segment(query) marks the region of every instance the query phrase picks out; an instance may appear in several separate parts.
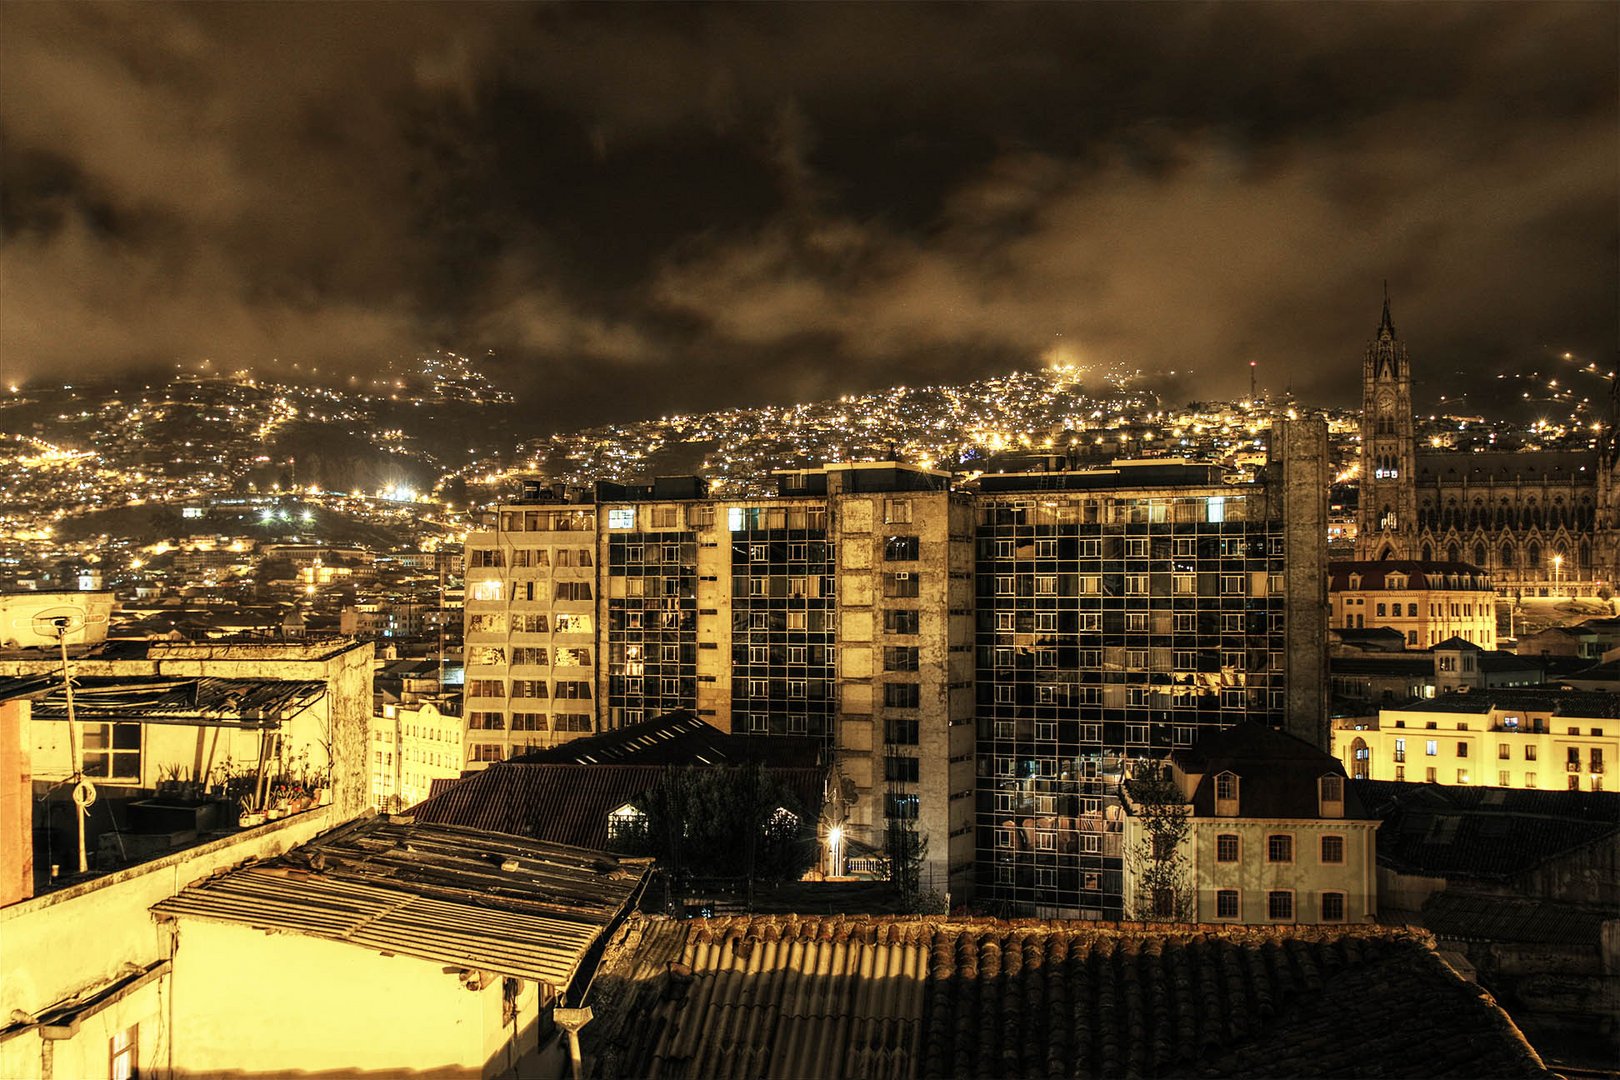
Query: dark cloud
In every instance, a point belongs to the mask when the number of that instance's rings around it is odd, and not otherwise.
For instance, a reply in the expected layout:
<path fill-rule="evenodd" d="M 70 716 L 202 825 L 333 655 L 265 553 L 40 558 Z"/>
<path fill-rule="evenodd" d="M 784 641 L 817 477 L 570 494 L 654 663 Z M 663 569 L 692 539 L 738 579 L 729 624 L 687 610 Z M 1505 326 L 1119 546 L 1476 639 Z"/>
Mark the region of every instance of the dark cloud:
<path fill-rule="evenodd" d="M 1268 380 L 1321 400 L 1346 398 L 1385 276 L 1419 365 L 1438 381 L 1551 346 L 1601 357 L 1613 348 L 1617 314 L 1616 8 L 1611 4 L 1361 5 L 48 5 L 0 5 L 0 366 L 8 376 L 104 372 L 203 356 L 250 365 L 288 357 L 360 370 L 440 344 L 495 350 L 507 375 L 527 382 L 542 425 L 962 377 L 1038 362 L 1052 349 L 1089 362 L 1196 373 L 1184 385 L 1203 395 L 1237 392 L 1254 358 Z"/>

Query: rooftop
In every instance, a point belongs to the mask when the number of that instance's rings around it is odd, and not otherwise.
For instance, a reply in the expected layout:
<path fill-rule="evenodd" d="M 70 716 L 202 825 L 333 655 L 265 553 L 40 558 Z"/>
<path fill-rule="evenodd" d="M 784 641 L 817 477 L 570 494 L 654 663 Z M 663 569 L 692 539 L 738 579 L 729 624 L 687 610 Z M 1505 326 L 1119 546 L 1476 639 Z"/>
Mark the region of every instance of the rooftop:
<path fill-rule="evenodd" d="M 622 728 L 564 742 L 550 748 L 530 751 L 508 760 L 533 764 L 717 764 L 731 762 L 758 761 L 773 766 L 815 768 L 827 743 L 815 736 L 754 736 L 726 733 L 688 710 L 678 710 Z"/>
<path fill-rule="evenodd" d="M 1532 688 L 1484 688 L 1462 693 L 1444 694 L 1433 699 L 1401 706 L 1398 711 L 1417 712 L 1485 714 L 1493 710 L 1516 710 L 1526 712 L 1545 712 L 1555 716 L 1578 718 L 1620 718 L 1620 696 L 1595 691 L 1572 691 Z"/>
<path fill-rule="evenodd" d="M 408 818 L 367 818 L 345 825 L 280 857 L 237 869 L 155 904 L 157 914 L 240 924 L 268 932 L 290 932 L 461 967 L 537 979 L 561 990 L 568 985 L 594 941 L 631 903 L 649 867 L 649 860 L 620 859 L 605 853 L 468 828 L 418 823 Z"/>
<path fill-rule="evenodd" d="M 1201 1076 L 1543 1076 L 1548 1071 L 1506 1014 L 1437 958 L 1428 934 L 1377 927 L 1250 928 L 900 917 L 790 917 L 739 917 L 685 922 L 634 916 L 617 932 L 588 999 L 597 1019 L 583 1031 L 588 1072 L 600 1078 L 632 1077 Z"/>
<path fill-rule="evenodd" d="M 1352 590 L 1375 591 L 1390 588 L 1413 589 L 1464 589 L 1472 591 L 1488 591 L 1491 587 L 1485 571 L 1469 563 L 1425 560 L 1393 560 L 1335 561 L 1329 564 L 1329 590 L 1335 592 Z M 1405 584 L 1391 585 L 1387 580 L 1391 574 L 1405 577 Z M 1352 587 L 1349 581 L 1353 575 L 1360 577 L 1360 583 Z"/>
<path fill-rule="evenodd" d="M 1378 862 L 1402 872 L 1449 878 L 1503 880 L 1529 870 L 1548 859 L 1585 844 L 1599 842 L 1620 832 L 1620 793 L 1551 791 L 1356 780 L 1349 786 L 1382 822 L 1377 833 Z"/>
<path fill-rule="evenodd" d="M 608 814 L 654 788 L 669 770 L 666 764 L 534 764 L 508 760 L 454 782 L 434 783 L 433 794 L 411 811 L 418 821 L 492 830 L 558 843 L 598 848 L 608 845 Z M 802 808 L 813 814 L 820 808 L 825 774 L 820 768 L 771 769 L 771 774 L 800 800 Z"/>
<path fill-rule="evenodd" d="M 73 679 L 75 715 L 82 722 L 132 721 L 216 726 L 274 727 L 303 711 L 325 694 L 327 685 L 321 680 L 231 679 L 208 677 L 189 678 L 102 676 L 78 676 Z M 67 694 L 60 679 L 53 676 L 0 676 L 0 701 L 18 697 L 34 697 L 31 713 L 34 720 L 67 720 Z"/>

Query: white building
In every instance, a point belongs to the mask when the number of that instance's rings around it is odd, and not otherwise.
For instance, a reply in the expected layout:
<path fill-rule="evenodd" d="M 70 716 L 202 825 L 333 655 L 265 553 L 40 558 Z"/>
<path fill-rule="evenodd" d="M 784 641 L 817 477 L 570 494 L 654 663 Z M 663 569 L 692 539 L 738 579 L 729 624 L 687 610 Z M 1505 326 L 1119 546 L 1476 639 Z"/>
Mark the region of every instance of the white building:
<path fill-rule="evenodd" d="M 1377 906 L 1375 839 L 1378 821 L 1367 814 L 1349 787 L 1343 766 L 1330 755 L 1291 736 L 1249 722 L 1205 737 L 1189 749 L 1175 751 L 1166 762 L 1178 812 L 1187 816 L 1188 834 L 1173 856 L 1184 869 L 1179 877 L 1189 897 L 1152 897 L 1138 907 L 1160 907 L 1159 915 L 1188 917 L 1200 923 L 1298 924 L 1372 922 Z M 1126 898 L 1139 896 L 1153 839 L 1140 789 L 1127 782 L 1125 800 Z"/>

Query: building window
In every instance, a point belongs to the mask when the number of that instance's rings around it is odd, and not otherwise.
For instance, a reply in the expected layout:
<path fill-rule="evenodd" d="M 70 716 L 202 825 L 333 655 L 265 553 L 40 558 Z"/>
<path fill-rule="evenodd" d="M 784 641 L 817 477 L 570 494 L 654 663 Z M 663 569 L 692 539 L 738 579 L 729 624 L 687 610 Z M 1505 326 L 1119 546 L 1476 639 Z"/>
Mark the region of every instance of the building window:
<path fill-rule="evenodd" d="M 610 812 L 608 816 L 608 835 L 610 842 L 632 840 L 641 837 L 645 831 L 648 815 L 633 804 L 627 803 Z"/>
<path fill-rule="evenodd" d="M 1240 859 L 1240 837 L 1235 834 L 1219 834 L 1216 839 L 1216 863 L 1237 863 Z"/>
<path fill-rule="evenodd" d="M 885 632 L 893 634 L 914 635 L 919 633 L 920 621 L 920 613 L 913 609 L 902 609 L 884 611 L 884 626 Z"/>
<path fill-rule="evenodd" d="M 915 720 L 907 720 L 886 718 L 884 722 L 885 738 L 886 743 L 893 745 L 919 745 L 919 722 Z"/>
<path fill-rule="evenodd" d="M 1238 890 L 1223 890 L 1216 891 L 1216 909 L 1215 916 L 1219 919 L 1230 919 L 1234 920 L 1240 918 L 1240 894 Z"/>
<path fill-rule="evenodd" d="M 885 781 L 892 782 L 915 783 L 919 781 L 920 771 L 920 759 L 913 757 L 894 755 L 885 758 Z"/>
<path fill-rule="evenodd" d="M 1291 863 L 1293 859 L 1293 838 L 1291 834 L 1271 834 L 1267 840 L 1267 862 L 1272 863 Z"/>
<path fill-rule="evenodd" d="M 912 794 L 897 795 L 891 794 L 886 796 L 885 801 L 886 817 L 890 820 L 916 820 L 919 815 L 919 796 Z"/>
<path fill-rule="evenodd" d="M 109 1074 L 112 1080 L 137 1080 L 139 1073 L 139 1026 L 134 1025 L 114 1035 L 109 1041 Z"/>
<path fill-rule="evenodd" d="M 885 646 L 884 651 L 884 670 L 890 672 L 913 672 L 919 670 L 919 649 L 915 646 Z"/>
<path fill-rule="evenodd" d="M 883 574 L 884 588 L 884 594 L 886 598 L 914 598 L 919 595 L 920 575 L 914 572 L 898 572 Z"/>
<path fill-rule="evenodd" d="M 1334 834 L 1322 836 L 1320 840 L 1320 861 L 1324 864 L 1343 864 L 1345 860 L 1345 841 L 1343 836 Z"/>
<path fill-rule="evenodd" d="M 912 503 L 911 499 L 894 498 L 884 499 L 884 517 L 885 523 L 894 524 L 908 524 L 912 522 Z"/>
<path fill-rule="evenodd" d="M 916 561 L 919 557 L 919 538 L 915 536 L 891 536 L 886 539 L 884 554 L 885 561 Z"/>
<path fill-rule="evenodd" d="M 1325 923 L 1336 923 L 1345 921 L 1345 894 L 1341 892 L 1323 892 L 1320 897 L 1321 911 L 1321 921 Z"/>
<path fill-rule="evenodd" d="M 86 776 L 99 779 L 140 779 L 141 772 L 142 725 L 138 723 L 87 723 L 82 725 L 83 747 L 83 768 Z"/>
<path fill-rule="evenodd" d="M 1273 921 L 1292 921 L 1294 917 L 1294 895 L 1292 891 L 1282 890 L 1268 891 L 1268 918 Z"/>
<path fill-rule="evenodd" d="M 1425 749 L 1426 756 L 1433 757 L 1437 756 L 1438 752 L 1438 740 L 1426 740 Z"/>
<path fill-rule="evenodd" d="M 920 685 L 915 683 L 889 683 L 884 685 L 884 704 L 886 708 L 914 709 L 920 706 Z"/>

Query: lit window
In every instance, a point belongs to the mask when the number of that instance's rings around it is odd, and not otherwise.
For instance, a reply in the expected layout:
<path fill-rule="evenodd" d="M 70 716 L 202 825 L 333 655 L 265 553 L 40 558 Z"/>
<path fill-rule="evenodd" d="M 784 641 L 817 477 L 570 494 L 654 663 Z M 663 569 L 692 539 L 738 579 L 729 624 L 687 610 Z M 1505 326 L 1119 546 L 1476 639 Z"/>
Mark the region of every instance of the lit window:
<path fill-rule="evenodd" d="M 136 1080 L 139 1074 L 138 1052 L 139 1048 L 139 1027 L 135 1025 L 114 1035 L 109 1041 L 110 1077 L 114 1080 Z"/>
<path fill-rule="evenodd" d="M 608 527 L 615 530 L 624 529 L 634 529 L 635 525 L 636 512 L 634 508 L 610 508 L 608 512 Z"/>

